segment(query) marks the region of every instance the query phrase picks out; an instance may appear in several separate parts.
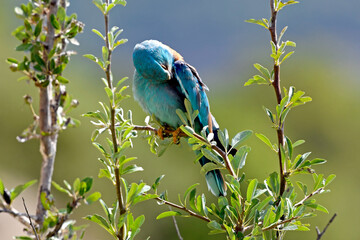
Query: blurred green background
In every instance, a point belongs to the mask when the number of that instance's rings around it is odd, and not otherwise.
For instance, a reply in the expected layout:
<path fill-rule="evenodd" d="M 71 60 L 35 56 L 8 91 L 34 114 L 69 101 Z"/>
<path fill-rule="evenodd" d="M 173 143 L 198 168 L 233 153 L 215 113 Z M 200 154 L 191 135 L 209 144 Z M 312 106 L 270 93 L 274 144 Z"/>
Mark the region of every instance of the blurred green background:
<path fill-rule="evenodd" d="M 315 225 L 322 229 L 335 211 L 338 216 L 325 234 L 323 240 L 359 239 L 360 208 L 358 202 L 360 198 L 359 156 L 358 152 L 360 131 L 360 84 L 359 79 L 360 33 L 359 0 L 339 1 L 335 0 L 303 1 L 299 4 L 287 8 L 279 14 L 279 28 L 290 25 L 285 38 L 297 42 L 296 53 L 282 67 L 282 85 L 286 87 L 293 85 L 304 91 L 313 98 L 312 102 L 296 109 L 288 116 L 285 132 L 293 140 L 303 139 L 307 142 L 297 149 L 297 153 L 312 152 L 312 158 L 319 157 L 329 160 L 327 164 L 316 167 L 317 171 L 326 175 L 334 173 L 338 176 L 330 186 L 332 192 L 318 196 L 318 202 L 326 206 L 331 214 L 318 213 L 318 217 L 309 219 L 312 231 L 288 233 L 287 239 L 315 239 Z M 196 67 L 202 78 L 211 90 L 208 94 L 214 115 L 222 128 L 227 128 L 232 136 L 242 130 L 248 129 L 265 134 L 275 141 L 275 134 L 261 106 L 274 107 L 275 96 L 271 87 L 243 87 L 244 83 L 256 73 L 251 64 L 258 62 L 266 66 L 271 67 L 269 33 L 256 25 L 245 23 L 245 19 L 268 17 L 269 11 L 268 0 L 230 0 L 225 2 L 200 0 L 196 1 L 137 0 L 128 2 L 127 8 L 119 7 L 112 12 L 111 23 L 125 29 L 122 37 L 130 40 L 114 53 L 114 74 L 118 80 L 127 75 L 131 86 L 133 69 L 131 56 L 134 45 L 146 39 L 157 39 L 169 45 L 181 53 L 189 63 Z M 96 160 L 99 155 L 89 140 L 93 127 L 80 115 L 88 111 L 99 109 L 98 101 L 105 101 L 100 69 L 81 55 L 88 53 L 100 55 L 100 39 L 91 32 L 92 28 L 103 29 L 103 19 L 90 0 L 73 0 L 68 12 L 76 12 L 80 20 L 86 24 L 84 33 L 78 37 L 81 46 L 69 46 L 79 53 L 74 56 L 64 75 L 71 80 L 67 91 L 80 101 L 80 106 L 71 114 L 82 121 L 81 127 L 65 131 L 60 136 L 53 180 L 60 182 L 64 179 L 72 181 L 77 177 L 93 176 L 95 180 L 94 190 L 101 191 L 106 202 L 111 203 L 115 198 L 114 189 L 107 180 L 96 178 L 100 164 Z M 1 2 L 0 15 L 0 130 L 0 177 L 8 188 L 32 179 L 38 178 L 41 161 L 37 140 L 20 145 L 15 138 L 31 121 L 31 115 L 21 96 L 29 94 L 37 101 L 37 91 L 32 84 L 15 81 L 20 75 L 12 73 L 5 62 L 6 57 L 22 57 L 14 49 L 18 43 L 9 33 L 22 22 L 13 15 L 13 7 L 25 1 L 6 0 Z M 177 201 L 177 193 L 183 193 L 189 185 L 198 182 L 210 201 L 216 200 L 207 192 L 205 181 L 199 172 L 201 167 L 193 164 L 194 155 L 186 144 L 171 147 L 160 159 L 151 154 L 145 140 L 140 138 L 134 141 L 135 147 L 129 155 L 138 156 L 138 162 L 146 171 L 129 176 L 131 182 L 142 179 L 151 184 L 161 173 L 166 175 L 160 188 L 169 190 L 170 200 Z M 154 200 L 140 204 L 133 210 L 136 215 L 144 213 L 146 217 L 139 239 L 177 239 L 171 218 L 154 220 L 159 213 L 168 209 L 164 206 L 158 206 Z M 252 149 L 244 169 L 248 178 L 258 178 L 261 182 L 278 167 L 276 156 L 256 138 L 252 137 L 247 143 Z M 178 223 L 184 239 L 223 239 L 218 236 L 207 236 L 207 226 L 198 219 L 179 218 Z M 111 239 L 105 231 L 80 218 L 88 214 L 102 211 L 98 203 L 91 206 L 82 206 L 75 215 L 80 224 L 90 224 L 84 239 Z M 0 239 L 10 239 L 15 234 L 21 234 L 23 228 L 9 216 L 0 214 Z M 133 109 L 135 122 L 142 124 L 145 114 L 133 100 L 124 101 L 124 109 Z M 36 187 L 31 187 L 24 195 L 31 213 L 35 208 Z M 58 207 L 65 206 L 67 199 L 55 192 Z M 14 205 L 22 209 L 21 200 L 17 199 Z"/>

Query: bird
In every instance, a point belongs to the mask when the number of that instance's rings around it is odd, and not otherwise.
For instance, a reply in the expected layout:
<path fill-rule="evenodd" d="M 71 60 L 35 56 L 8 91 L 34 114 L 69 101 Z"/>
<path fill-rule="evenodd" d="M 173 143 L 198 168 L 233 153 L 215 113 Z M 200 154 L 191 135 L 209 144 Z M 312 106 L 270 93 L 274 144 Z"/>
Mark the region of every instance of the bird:
<path fill-rule="evenodd" d="M 177 108 L 186 113 L 184 99 L 188 99 L 193 109 L 199 112 L 194 122 L 194 128 L 195 132 L 200 133 L 203 128 L 208 126 L 208 133 L 213 132 L 214 140 L 223 149 L 221 145 L 217 134 L 219 126 L 215 119 L 210 112 L 210 107 L 206 92 L 209 90 L 200 77 L 196 69 L 185 61 L 183 57 L 176 51 L 159 41 L 155 40 L 146 40 L 135 45 L 133 52 L 133 63 L 135 68 L 133 80 L 133 92 L 134 98 L 147 114 L 154 116 L 164 129 L 170 129 L 175 132 L 183 123 L 176 113 Z M 207 185 L 212 194 L 218 197 L 226 195 L 226 185 L 222 174 L 219 169 L 209 171 L 205 175 Z M 198 161 L 203 166 L 211 161 L 204 156 Z"/>

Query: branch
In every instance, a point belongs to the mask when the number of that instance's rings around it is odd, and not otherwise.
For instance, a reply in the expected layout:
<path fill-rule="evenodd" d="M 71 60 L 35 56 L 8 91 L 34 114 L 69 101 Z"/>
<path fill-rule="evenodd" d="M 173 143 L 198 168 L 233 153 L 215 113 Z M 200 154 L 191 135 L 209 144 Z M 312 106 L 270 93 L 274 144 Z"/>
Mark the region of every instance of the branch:
<path fill-rule="evenodd" d="M 183 240 L 183 239 L 180 232 L 177 222 L 175 216 L 172 216 L 173 221 L 176 231 L 176 232 L 178 236 L 179 240 Z M 170 207 L 169 205 L 169 210 L 172 211 L 171 205 Z"/>
<path fill-rule="evenodd" d="M 107 83 L 109 88 L 113 90 L 112 76 L 111 69 L 111 62 L 112 50 L 110 46 L 109 33 L 109 17 L 108 12 L 104 14 L 105 30 L 105 41 L 106 47 L 108 51 L 107 64 L 108 64 L 105 71 Z M 121 189 L 121 184 L 118 164 L 118 159 L 114 159 L 115 161 L 115 166 L 116 190 L 117 198 L 119 205 L 119 211 L 120 215 L 125 214 L 126 210 L 124 206 L 122 194 Z M 115 122 L 115 102 L 113 98 L 112 103 L 110 102 L 111 119 L 110 130 L 114 149 L 114 153 L 118 153 L 118 142 L 116 133 Z M 118 233 L 118 239 L 125 239 L 126 234 L 126 230 L 123 223 Z M 105 1 L 106 6 L 109 6 L 109 0 Z"/>
<path fill-rule="evenodd" d="M 232 166 L 228 158 L 227 153 L 222 150 L 218 146 L 214 145 L 211 145 L 211 148 L 219 154 L 223 159 L 225 163 L 225 165 L 230 174 L 236 178 L 237 178 L 237 176 L 234 171 Z M 151 131 L 155 133 L 156 134 L 158 133 L 158 129 L 155 128 L 150 126 L 142 126 L 134 125 L 133 128 L 133 130 L 137 130 L 141 131 L 142 130 L 147 131 Z M 207 140 L 200 135 L 196 133 L 193 133 L 194 137 L 203 142 L 209 144 Z M 162 131 L 167 134 L 171 135 L 173 131 L 172 131 L 165 129 Z M 187 137 L 187 135 L 181 131 L 179 135 L 177 136 L 182 137 Z"/>
<path fill-rule="evenodd" d="M 11 215 L 21 223 L 28 228 L 31 228 L 30 222 L 26 213 L 21 213 L 16 210 L 16 209 L 11 206 L 0 203 L 0 213 L 7 213 Z M 36 220 L 36 216 L 29 215 L 32 219 Z"/>
<path fill-rule="evenodd" d="M 43 223 L 46 211 L 42 204 L 41 197 L 43 191 L 47 196 L 50 194 L 52 177 L 54 166 L 56 151 L 58 133 L 56 131 L 56 122 L 53 117 L 56 115 L 53 111 L 52 105 L 53 99 L 53 87 L 52 82 L 53 80 L 52 75 L 47 75 L 46 77 L 49 82 L 48 86 L 44 87 L 40 86 L 39 113 L 39 125 L 41 134 L 40 139 L 40 152 L 43 158 L 40 176 L 38 195 L 37 210 L 36 209 L 37 222 L 41 227 Z M 44 57 L 44 61 L 48 63 L 48 54 L 54 48 L 55 34 L 55 30 L 51 23 L 50 16 L 56 14 L 58 7 L 58 0 L 50 0 L 49 7 L 47 14 L 46 28 L 47 30 L 47 36 L 45 44 Z"/>
<path fill-rule="evenodd" d="M 281 146 L 284 146 L 284 125 L 279 118 L 279 124 L 277 130 L 278 142 L 279 150 L 278 148 L 278 153 L 280 173 L 280 191 L 279 196 L 282 196 L 283 192 L 285 191 L 286 183 L 284 172 L 286 172 L 286 165 L 284 165 L 280 149 L 281 149 Z M 275 9 L 275 5 L 274 0 L 270 0 L 271 16 L 269 29 L 271 37 L 271 39 L 275 46 L 277 52 L 278 48 L 278 44 L 276 24 L 277 12 Z M 272 82 L 272 85 L 274 88 L 277 100 L 277 103 L 280 104 L 282 98 L 281 94 L 280 77 L 280 65 L 274 59 L 273 73 L 274 71 L 274 78 Z"/>
<path fill-rule="evenodd" d="M 212 221 L 207 217 L 200 215 L 187 208 L 165 200 L 159 197 L 155 197 L 157 198 L 152 198 L 154 199 L 161 202 L 162 203 L 175 208 L 179 209 L 188 213 L 189 213 L 189 215 L 193 216 L 207 222 L 208 222 Z"/>
<path fill-rule="evenodd" d="M 299 216 L 295 217 L 293 217 L 289 219 L 276 223 L 267 227 L 262 229 L 262 231 L 265 231 L 273 229 L 280 225 L 287 223 L 288 223 L 301 217 Z"/>
<path fill-rule="evenodd" d="M 61 228 L 65 222 L 69 217 L 72 211 L 70 213 L 66 213 L 65 215 L 60 216 L 58 221 L 53 230 L 47 234 L 46 239 L 50 239 L 51 237 L 56 236 Z M 82 197 L 78 198 L 77 198 L 72 201 L 69 207 L 73 210 L 79 206 L 79 202 L 84 198 Z"/>
<path fill-rule="evenodd" d="M 320 240 L 323 235 L 326 231 L 329 226 L 334 220 L 337 215 L 336 212 L 329 221 L 321 233 L 317 226 L 316 227 L 317 236 L 317 240 Z"/>
<path fill-rule="evenodd" d="M 300 201 L 293 206 L 296 207 L 303 205 L 305 201 L 312 197 L 313 196 L 320 193 L 322 190 L 323 192 L 323 188 L 320 188 L 315 191 L 306 196 Z"/>
<path fill-rule="evenodd" d="M 29 222 L 32 228 L 34 233 L 37 240 L 39 240 L 39 239 L 36 229 L 33 224 L 30 216 L 28 212 L 28 210 L 26 206 L 24 198 L 22 197 L 24 207 L 29 220 Z"/>

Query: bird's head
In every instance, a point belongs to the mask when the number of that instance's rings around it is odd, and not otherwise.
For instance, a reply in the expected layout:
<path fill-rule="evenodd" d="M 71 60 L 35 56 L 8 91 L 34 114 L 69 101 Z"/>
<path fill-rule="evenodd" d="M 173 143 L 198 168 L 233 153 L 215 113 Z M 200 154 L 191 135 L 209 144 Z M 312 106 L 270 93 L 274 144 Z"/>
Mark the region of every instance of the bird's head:
<path fill-rule="evenodd" d="M 174 55 L 176 52 L 169 47 L 156 40 L 146 40 L 141 43 L 137 44 L 134 49 L 133 56 L 133 61 L 136 71 L 145 78 L 148 79 L 163 81 L 170 80 L 173 74 L 173 65 L 175 56 Z"/>

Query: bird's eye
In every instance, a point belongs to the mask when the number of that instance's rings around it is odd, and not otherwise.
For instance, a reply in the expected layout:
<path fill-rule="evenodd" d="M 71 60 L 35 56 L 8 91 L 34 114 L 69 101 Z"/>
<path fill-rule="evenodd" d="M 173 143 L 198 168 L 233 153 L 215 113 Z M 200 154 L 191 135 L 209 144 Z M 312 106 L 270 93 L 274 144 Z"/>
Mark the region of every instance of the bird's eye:
<path fill-rule="evenodd" d="M 165 70 L 168 71 L 168 67 L 166 65 L 162 64 L 161 63 L 161 67 Z"/>

